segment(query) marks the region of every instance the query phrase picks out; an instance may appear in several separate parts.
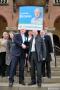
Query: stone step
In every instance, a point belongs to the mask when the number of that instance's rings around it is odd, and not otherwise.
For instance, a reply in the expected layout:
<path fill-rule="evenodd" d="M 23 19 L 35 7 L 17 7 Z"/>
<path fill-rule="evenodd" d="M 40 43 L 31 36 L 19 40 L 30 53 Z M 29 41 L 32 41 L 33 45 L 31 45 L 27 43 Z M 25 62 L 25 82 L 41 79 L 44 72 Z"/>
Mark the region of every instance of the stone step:
<path fill-rule="evenodd" d="M 57 67 L 53 66 L 51 68 L 52 76 L 60 76 L 60 66 L 55 66 Z M 30 72 L 27 72 L 27 70 L 25 70 L 25 77 L 29 77 L 30 76 Z M 15 72 L 18 73 L 16 75 L 18 76 L 19 71 Z"/>
<path fill-rule="evenodd" d="M 43 77 L 42 79 L 42 83 L 50 83 L 48 84 L 53 83 L 60 83 L 60 75 L 58 78 L 57 76 L 55 77 L 55 76 L 50 79 L 46 77 Z M 26 79 L 25 77 L 25 82 L 28 82 L 26 83 L 30 82 L 30 79 L 32 78 L 28 77 Z"/>
<path fill-rule="evenodd" d="M 51 65 L 52 76 L 56 76 L 56 75 L 59 76 L 60 74 L 60 65 L 57 66 L 53 65 L 52 67 Z M 27 68 L 25 68 L 25 76 L 28 76 L 26 77 L 30 76 L 30 72 L 27 72 Z M 19 72 L 17 69 L 16 74 L 18 77 Z M 57 71 L 57 72 L 56 73 L 56 71 Z M 54 74 L 55 72 L 55 75 Z"/>
<path fill-rule="evenodd" d="M 60 65 L 60 61 L 56 61 L 56 65 L 59 66 Z M 51 62 L 51 66 L 54 66 L 55 64 L 55 62 Z"/>
<path fill-rule="evenodd" d="M 59 83 L 53 84 L 42 84 L 41 88 L 36 85 L 28 86 L 29 85 L 22 86 L 24 85 L 19 85 L 18 83 L 14 83 L 12 88 L 11 89 L 8 85 L 10 84 L 6 83 L 0 83 L 0 90 L 60 90 L 60 84 Z"/>
<path fill-rule="evenodd" d="M 51 70 L 54 71 L 60 71 L 60 66 L 51 66 Z"/>
<path fill-rule="evenodd" d="M 60 63 L 60 56 L 56 56 L 56 60 L 58 62 L 59 61 Z M 52 62 L 54 62 L 55 61 L 55 57 L 53 60 L 52 58 Z"/>
<path fill-rule="evenodd" d="M 60 76 L 60 71 L 58 70 L 52 70 L 51 73 L 52 76 Z M 29 77 L 30 75 L 30 73 L 25 72 L 25 77 Z M 18 74 L 17 75 L 18 77 Z"/>
<path fill-rule="evenodd" d="M 51 71 L 51 75 L 54 76 L 60 76 L 60 71 Z"/>
<path fill-rule="evenodd" d="M 56 65 L 59 66 L 60 66 L 60 59 L 58 60 L 57 58 L 56 63 Z M 51 66 L 55 66 L 55 61 L 54 59 L 52 62 L 51 60 Z"/>
<path fill-rule="evenodd" d="M 48 78 L 44 78 L 42 79 L 43 83 L 60 83 L 60 76 L 58 77 L 59 76 L 54 76 L 50 79 Z"/>
<path fill-rule="evenodd" d="M 56 62 L 57 67 L 59 64 L 60 66 L 60 62 Z"/>
<path fill-rule="evenodd" d="M 60 58 L 60 55 L 59 55 L 57 56 L 56 57 L 56 58 Z"/>
<path fill-rule="evenodd" d="M 0 90 L 48 90 L 48 88 L 46 87 L 42 87 L 40 88 L 36 86 L 32 87 L 27 86 L 23 86 L 15 84 L 14 84 L 12 88 L 8 87 L 8 84 L 0 86 Z"/>
<path fill-rule="evenodd" d="M 54 76 L 60 76 L 60 72 L 59 68 L 52 68 L 51 71 L 51 75 Z M 30 71 L 29 74 L 26 70 L 24 75 L 26 76 L 24 77 L 30 77 Z M 19 76 L 18 73 L 19 73 L 18 71 L 16 75 Z"/>
<path fill-rule="evenodd" d="M 60 71 L 51 71 L 51 75 L 54 76 L 60 76 Z M 25 77 L 30 77 L 30 73 L 25 73 Z M 18 75 L 17 74 L 17 76 L 18 76 Z"/>
<path fill-rule="evenodd" d="M 54 76 L 52 77 L 51 78 L 51 79 L 46 78 L 48 77 L 43 77 L 42 79 L 42 83 L 50 83 L 48 84 L 55 83 L 60 83 L 60 76 Z M 8 78 L 7 77 L 1 78 L 0 76 L 0 80 L 1 84 L 3 82 L 8 82 Z M 28 83 L 31 81 L 31 77 L 25 77 L 25 82 Z M 15 79 L 15 83 L 18 83 L 19 82 L 18 77 L 15 77 L 14 81 Z"/>

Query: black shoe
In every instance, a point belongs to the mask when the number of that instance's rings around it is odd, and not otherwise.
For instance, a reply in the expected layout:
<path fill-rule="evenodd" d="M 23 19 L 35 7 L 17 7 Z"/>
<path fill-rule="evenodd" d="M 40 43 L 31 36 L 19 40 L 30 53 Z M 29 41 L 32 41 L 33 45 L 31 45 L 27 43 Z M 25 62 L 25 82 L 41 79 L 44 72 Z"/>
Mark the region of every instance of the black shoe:
<path fill-rule="evenodd" d="M 51 76 L 48 76 L 49 79 L 51 79 Z"/>
<path fill-rule="evenodd" d="M 19 84 L 25 85 L 25 82 L 23 81 L 19 81 Z"/>
<path fill-rule="evenodd" d="M 47 75 L 48 78 L 51 79 L 51 75 Z"/>
<path fill-rule="evenodd" d="M 41 87 L 41 83 L 37 83 L 38 87 Z"/>
<path fill-rule="evenodd" d="M 45 77 L 45 74 L 42 74 L 42 77 Z"/>
<path fill-rule="evenodd" d="M 9 82 L 9 87 L 12 87 L 13 85 L 13 83 L 11 82 Z"/>
<path fill-rule="evenodd" d="M 33 82 L 31 82 L 27 85 L 35 85 L 37 83 Z"/>
<path fill-rule="evenodd" d="M 2 74 L 1 77 L 5 77 L 5 74 Z"/>

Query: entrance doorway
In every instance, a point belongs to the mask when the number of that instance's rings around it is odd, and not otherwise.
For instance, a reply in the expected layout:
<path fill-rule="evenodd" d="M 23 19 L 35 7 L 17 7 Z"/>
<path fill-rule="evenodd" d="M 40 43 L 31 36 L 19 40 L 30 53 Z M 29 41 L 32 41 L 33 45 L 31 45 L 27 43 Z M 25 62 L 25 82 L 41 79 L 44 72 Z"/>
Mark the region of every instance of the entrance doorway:
<path fill-rule="evenodd" d="M 59 36 L 58 36 L 54 34 L 53 33 L 53 38 L 55 49 L 55 51 L 56 55 L 60 55 L 60 40 Z"/>
<path fill-rule="evenodd" d="M 60 16 L 58 16 L 55 20 L 54 24 L 55 30 L 54 34 L 53 35 L 54 45 L 55 43 L 56 49 L 56 53 L 59 54 L 60 54 Z"/>
<path fill-rule="evenodd" d="M 54 34 L 59 36 L 60 38 L 60 16 L 58 16 L 55 20 L 54 24 L 55 30 Z"/>
<path fill-rule="evenodd" d="M 7 25 L 7 23 L 6 19 L 2 16 L 0 16 L 0 38 L 1 38 L 3 33 L 6 29 Z"/>

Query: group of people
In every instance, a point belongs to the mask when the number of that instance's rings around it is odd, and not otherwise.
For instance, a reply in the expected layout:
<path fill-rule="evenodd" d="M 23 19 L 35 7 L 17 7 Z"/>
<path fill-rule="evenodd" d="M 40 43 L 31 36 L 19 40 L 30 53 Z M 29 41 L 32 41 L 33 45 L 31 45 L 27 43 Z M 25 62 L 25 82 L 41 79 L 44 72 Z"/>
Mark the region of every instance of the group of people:
<path fill-rule="evenodd" d="M 45 77 L 47 75 L 48 78 L 51 78 L 51 72 L 50 61 L 52 60 L 51 58 L 51 54 L 53 51 L 51 39 L 49 35 L 47 35 L 47 34 L 44 30 L 38 31 L 34 30 L 28 31 L 27 35 L 26 33 L 26 30 L 22 29 L 23 30 L 18 30 L 20 31 L 16 34 L 11 34 L 11 32 L 9 36 L 6 31 L 5 33 L 4 31 L 4 34 L 7 34 L 4 39 L 5 39 L 4 47 L 10 48 L 5 50 L 7 51 L 3 51 L 3 53 L 6 57 L 6 62 L 8 66 L 8 69 L 7 69 L 9 76 L 9 85 L 10 87 L 13 86 L 15 71 L 16 73 L 16 67 L 19 62 L 19 84 L 25 85 L 24 78 L 24 68 L 26 56 L 28 56 L 28 61 L 30 64 L 31 81 L 31 82 L 27 84 L 29 85 L 33 85 L 37 83 L 37 85 L 41 87 L 42 79 L 42 77 Z M 5 69 L 2 64 L 6 63 L 5 62 L 5 56 L 3 61 L 3 55 L 1 59 L 1 55 L 0 56 L 1 60 L 0 61 L 0 62 L 4 61 L 3 62 L 0 66 L 1 68 L 2 66 L 4 70 Z M 6 43 L 7 41 L 7 45 Z M 1 48 L 1 44 L 0 46 Z M 2 53 L 1 51 L 0 55 L 1 53 Z M 37 79 L 36 77 L 37 75 Z M 4 35 L 3 36 L 4 38 Z M 2 72 L 3 74 L 3 71 Z"/>

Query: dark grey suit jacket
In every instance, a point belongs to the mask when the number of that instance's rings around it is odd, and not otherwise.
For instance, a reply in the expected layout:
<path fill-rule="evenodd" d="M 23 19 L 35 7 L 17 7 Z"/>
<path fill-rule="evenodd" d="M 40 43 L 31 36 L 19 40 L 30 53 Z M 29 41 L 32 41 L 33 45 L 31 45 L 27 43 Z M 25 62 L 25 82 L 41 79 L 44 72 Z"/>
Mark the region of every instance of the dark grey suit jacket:
<path fill-rule="evenodd" d="M 42 61 L 44 57 L 45 59 L 46 57 L 46 50 L 45 43 L 43 39 L 44 38 L 42 38 L 38 35 L 37 37 L 36 35 L 35 42 L 35 47 L 36 53 L 38 60 L 38 61 Z M 30 42 L 29 53 L 29 57 L 31 54 L 31 50 L 32 46 L 33 36 Z"/>
<path fill-rule="evenodd" d="M 46 51 L 46 61 L 50 61 L 49 62 L 52 60 L 50 52 L 51 54 L 53 51 L 52 43 L 51 38 L 49 35 L 45 35 L 44 37 L 45 39 Z"/>
<path fill-rule="evenodd" d="M 11 52 L 10 50 L 11 55 L 18 56 L 20 56 L 22 51 L 22 46 L 21 48 L 22 42 L 23 44 L 22 38 L 20 34 L 16 34 L 15 36 L 14 34 L 13 43 L 11 47 Z"/>

